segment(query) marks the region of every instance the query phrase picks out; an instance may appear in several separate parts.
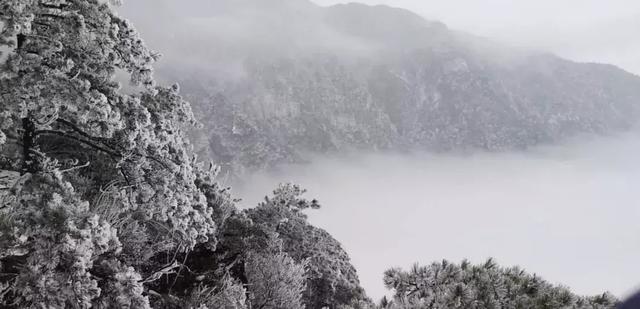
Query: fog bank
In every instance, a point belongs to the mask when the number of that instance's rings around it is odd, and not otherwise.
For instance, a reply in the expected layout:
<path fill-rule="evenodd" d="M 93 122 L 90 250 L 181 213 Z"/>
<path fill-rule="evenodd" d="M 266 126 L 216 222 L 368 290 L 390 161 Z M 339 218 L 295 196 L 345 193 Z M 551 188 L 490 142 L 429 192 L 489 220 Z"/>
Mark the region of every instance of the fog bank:
<path fill-rule="evenodd" d="M 393 266 L 409 267 L 414 261 L 424 264 L 443 259 L 459 262 L 466 257 L 476 263 L 493 256 L 502 265 L 518 265 L 552 282 L 566 284 L 579 294 L 594 294 L 608 290 L 619 296 L 625 295 L 640 283 L 640 268 L 637 264 L 640 257 L 640 157 L 640 134 L 625 134 L 611 137 L 577 141 L 560 146 L 539 147 L 525 152 L 464 155 L 404 154 L 357 154 L 339 158 L 315 158 L 312 164 L 287 166 L 275 171 L 260 173 L 249 177 L 242 186 L 235 186 L 236 194 L 244 198 L 243 205 L 254 205 L 280 182 L 296 182 L 309 189 L 308 197 L 318 198 L 323 206 L 320 210 L 308 212 L 312 223 L 327 230 L 342 243 L 349 254 L 369 295 L 376 300 L 386 293 L 382 283 L 382 271 Z"/>

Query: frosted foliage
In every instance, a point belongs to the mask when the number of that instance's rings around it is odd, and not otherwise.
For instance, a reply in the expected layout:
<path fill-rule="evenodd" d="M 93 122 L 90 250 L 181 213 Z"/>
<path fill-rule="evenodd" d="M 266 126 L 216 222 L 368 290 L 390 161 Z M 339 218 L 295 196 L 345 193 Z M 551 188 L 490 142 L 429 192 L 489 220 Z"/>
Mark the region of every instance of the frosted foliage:
<path fill-rule="evenodd" d="M 196 183 L 200 179 L 214 179 L 216 170 L 204 170 L 198 165 L 182 129 L 195 124 L 190 107 L 180 96 L 178 86 L 156 87 L 151 72 L 157 54 L 148 50 L 133 27 L 113 11 L 113 3 L 95 0 L 0 0 L 0 49 L 10 51 L 0 69 L 0 147 L 0 274 L 0 304 L 16 304 L 22 307 L 107 307 L 117 304 L 118 308 L 149 308 L 146 284 L 163 275 L 154 256 L 187 251 L 202 243 L 215 242 L 216 225 L 212 205 Z M 138 92 L 126 95 L 115 80 L 116 71 L 126 71 Z"/>
<path fill-rule="evenodd" d="M 584 297 L 575 295 L 567 288 L 553 285 L 534 275 L 531 275 L 516 267 L 502 268 L 491 259 L 483 264 L 473 265 L 466 261 L 458 265 L 444 261 L 423 267 L 415 264 L 408 272 L 395 268 L 385 272 L 384 281 L 385 285 L 394 292 L 394 301 L 385 308 L 471 308 L 572 308 L 595 309 L 614 308 L 616 304 L 615 298 L 607 293 L 593 297 Z"/>
<path fill-rule="evenodd" d="M 114 13 L 109 5 L 95 1 L 3 1 L 1 6 L 10 8 L 9 13 L 1 15 L 2 21 L 8 25 L 3 33 L 3 43 L 15 49 L 3 67 L 9 75 L 0 81 L 2 92 L 0 123 L 3 142 L 5 135 L 23 140 L 32 139 L 32 152 L 48 152 L 39 142 L 41 138 L 59 138 L 68 142 L 74 141 L 103 155 L 114 162 L 111 168 L 118 168 L 127 186 L 137 188 L 126 192 L 130 195 L 124 209 L 144 213 L 143 217 L 159 222 L 169 230 L 184 247 L 190 247 L 199 241 L 205 241 L 214 228 L 204 197 L 194 185 L 195 174 L 193 162 L 181 128 L 194 123 L 190 107 L 179 97 L 177 85 L 169 88 L 154 87 L 151 65 L 157 56 L 147 49 L 132 26 Z M 119 85 L 114 80 L 115 70 L 123 70 L 129 73 L 132 83 L 145 86 L 140 94 L 126 95 L 119 92 Z M 23 157 L 23 168 L 31 172 L 38 169 L 39 158 Z M 20 131 L 29 125 L 29 136 Z"/>
<path fill-rule="evenodd" d="M 229 278 L 225 278 L 220 289 L 201 287 L 197 288 L 192 294 L 190 307 L 200 309 L 248 309 L 246 299 L 246 289 L 239 283 Z"/>
<path fill-rule="evenodd" d="M 119 86 L 113 79 L 116 68 L 130 72 L 132 83 L 152 86 L 151 65 L 157 56 L 145 48 L 137 34 L 128 22 L 114 15 L 108 5 L 92 1 L 14 1 L 4 0 L 0 6 L 8 8 L 8 14 L 0 15 L 1 21 L 7 25 L 0 37 L 2 43 L 13 49 L 3 68 L 8 78 L 2 79 L 2 108 L 5 112 L 1 122 L 4 130 L 12 131 L 11 126 L 27 115 L 45 128 L 58 118 L 72 119 L 77 126 L 89 134 L 108 137 L 123 127 L 120 108 L 125 101 L 118 92 Z"/>
<path fill-rule="evenodd" d="M 113 280 L 109 282 L 106 289 L 102 293 L 100 300 L 95 305 L 99 308 L 111 308 L 115 305 L 119 308 L 151 308 L 147 297 L 143 295 L 144 288 L 141 282 L 143 277 L 132 267 L 128 267 L 116 261 L 106 261 L 100 266 L 113 271 Z"/>
<path fill-rule="evenodd" d="M 302 300 L 307 308 L 315 308 L 349 306 L 353 308 L 365 308 L 358 303 L 371 304 L 360 284 L 356 270 L 352 264 L 348 255 L 341 246 L 330 234 L 309 224 L 302 210 L 309 208 L 320 208 L 317 200 L 308 200 L 302 196 L 307 191 L 295 184 L 281 184 L 274 191 L 272 196 L 268 197 L 256 208 L 247 210 L 248 217 L 267 235 L 275 233 L 282 242 L 283 251 L 296 261 L 306 265 L 306 285 Z"/>
<path fill-rule="evenodd" d="M 246 274 L 249 284 L 249 290 L 251 298 L 252 307 L 270 309 L 293 309 L 304 308 L 302 301 L 302 294 L 305 289 L 305 271 L 304 264 L 298 264 L 287 254 L 281 251 L 278 244 L 261 252 L 250 252 L 245 265 Z M 273 243 L 278 242 L 277 238 L 273 238 L 269 241 Z M 271 237 L 278 237 L 274 235 Z"/>
<path fill-rule="evenodd" d="M 97 257 L 108 253 L 117 254 L 121 246 L 115 230 L 106 222 L 88 212 L 89 204 L 79 199 L 70 183 L 64 181 L 59 172 L 49 172 L 39 175 L 25 175 L 16 193 L 19 197 L 1 211 L 0 216 L 6 220 L 0 231 L 0 239 L 4 254 L 16 257 L 26 257 L 22 267 L 14 279 L 13 290 L 20 304 L 46 304 L 56 307 L 64 307 L 75 302 L 84 308 L 90 307 L 92 300 L 100 295 L 99 285 L 90 272 L 94 261 Z"/>
<path fill-rule="evenodd" d="M 316 209 L 321 208 L 317 200 L 307 200 L 301 197 L 307 191 L 298 185 L 290 183 L 285 183 L 279 185 L 273 192 L 273 197 L 265 197 L 265 202 L 260 205 L 263 206 L 269 206 L 281 207 L 296 212 L 309 208 Z"/>

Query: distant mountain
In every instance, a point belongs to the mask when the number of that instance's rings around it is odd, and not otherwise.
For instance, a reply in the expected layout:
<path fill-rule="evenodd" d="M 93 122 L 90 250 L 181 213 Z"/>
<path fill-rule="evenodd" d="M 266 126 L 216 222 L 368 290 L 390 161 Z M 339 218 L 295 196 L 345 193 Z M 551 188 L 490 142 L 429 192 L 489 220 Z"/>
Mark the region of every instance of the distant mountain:
<path fill-rule="evenodd" d="M 408 11 L 389 7 L 354 4 L 319 7 L 305 0 L 191 0 L 188 7 L 178 0 L 138 0 L 123 8 L 123 14 L 132 18 L 151 47 L 162 51 L 166 56 L 159 66 L 160 78 L 180 81 L 183 93 L 192 103 L 205 128 L 194 136 L 200 153 L 237 171 L 247 168 L 265 168 L 279 163 L 303 160 L 307 152 L 333 152 L 351 149 L 427 149 L 437 151 L 481 149 L 493 151 L 525 147 L 559 140 L 580 133 L 603 133 L 628 129 L 637 122 L 640 103 L 640 78 L 610 65 L 571 62 L 546 53 L 524 51 L 499 45 L 489 40 L 451 30 L 441 23 L 429 21 Z M 145 23 L 151 19 L 139 14 L 164 17 L 165 23 Z"/>

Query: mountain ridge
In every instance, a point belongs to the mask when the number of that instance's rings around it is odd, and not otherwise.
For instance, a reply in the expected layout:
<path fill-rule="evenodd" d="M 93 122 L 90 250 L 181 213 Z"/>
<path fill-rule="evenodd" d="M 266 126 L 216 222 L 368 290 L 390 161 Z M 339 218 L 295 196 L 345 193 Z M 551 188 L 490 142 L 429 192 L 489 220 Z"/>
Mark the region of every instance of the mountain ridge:
<path fill-rule="evenodd" d="M 177 19 L 170 26 L 177 34 L 175 41 L 152 29 L 137 21 L 142 33 L 151 40 L 149 45 L 169 50 L 167 59 L 160 63 L 158 74 L 161 79 L 180 81 L 186 99 L 191 101 L 205 128 L 194 136 L 201 156 L 221 163 L 230 170 L 261 169 L 279 164 L 304 160 L 307 152 L 338 152 L 350 149 L 423 149 L 433 151 L 469 149 L 496 151 L 522 148 L 561 140 L 576 134 L 598 134 L 629 129 L 637 122 L 640 96 L 640 78 L 614 66 L 570 61 L 550 54 L 513 48 L 462 32 L 451 30 L 441 23 L 427 20 L 407 10 L 388 7 L 348 4 L 321 7 L 304 0 L 288 0 L 261 12 L 255 1 L 243 1 L 250 8 L 220 13 L 215 17 L 195 25 L 190 18 Z M 224 4 L 228 2 L 216 0 L 207 3 Z M 178 58 L 187 48 L 189 56 Z M 227 25 L 224 30 L 210 25 Z"/>

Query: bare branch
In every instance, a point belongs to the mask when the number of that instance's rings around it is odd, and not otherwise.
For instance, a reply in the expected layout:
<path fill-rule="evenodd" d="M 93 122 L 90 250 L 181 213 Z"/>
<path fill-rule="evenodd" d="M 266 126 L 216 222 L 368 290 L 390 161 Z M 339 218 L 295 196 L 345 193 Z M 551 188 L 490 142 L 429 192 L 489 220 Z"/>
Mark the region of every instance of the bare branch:
<path fill-rule="evenodd" d="M 35 132 L 36 135 L 47 134 L 54 135 L 73 140 L 81 143 L 103 152 L 109 155 L 113 158 L 120 158 L 123 156 L 117 152 L 107 149 L 90 141 L 84 140 L 76 137 L 67 133 L 53 130 L 40 130 Z"/>
<path fill-rule="evenodd" d="M 91 164 L 90 163 L 88 160 L 85 164 L 81 165 L 77 165 L 64 170 L 59 171 L 62 173 L 63 173 L 72 171 L 83 168 L 87 167 Z"/>

